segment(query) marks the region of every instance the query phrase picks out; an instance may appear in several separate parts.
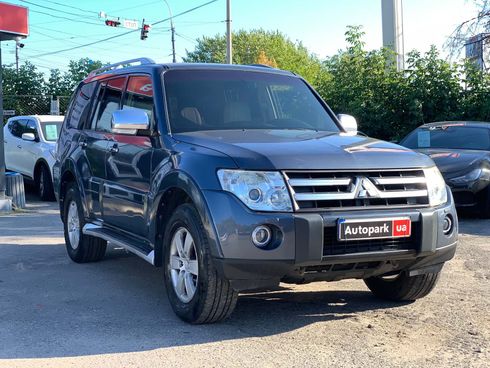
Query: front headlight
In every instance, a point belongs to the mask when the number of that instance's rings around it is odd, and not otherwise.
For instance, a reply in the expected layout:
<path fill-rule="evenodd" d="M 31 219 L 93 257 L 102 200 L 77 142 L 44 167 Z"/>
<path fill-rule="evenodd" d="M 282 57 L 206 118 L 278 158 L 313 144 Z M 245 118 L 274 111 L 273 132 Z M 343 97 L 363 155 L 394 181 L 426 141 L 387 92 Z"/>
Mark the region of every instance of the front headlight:
<path fill-rule="evenodd" d="M 270 172 L 250 171 L 221 169 L 217 174 L 223 190 L 230 192 L 237 196 L 247 207 L 253 210 L 260 211 L 292 212 L 292 203 L 284 180 L 282 176 L 279 172 Z"/>
<path fill-rule="evenodd" d="M 490 170 L 486 168 L 476 168 L 464 175 L 450 179 L 449 179 L 452 183 L 457 184 L 462 184 L 475 181 L 479 179 L 485 180 L 489 180 L 490 178 Z"/>
<path fill-rule="evenodd" d="M 433 167 L 428 169 L 424 169 L 425 177 L 426 177 L 428 194 L 429 198 L 429 202 L 430 206 L 437 206 L 443 204 L 447 202 L 447 194 L 446 185 L 444 180 L 440 172 L 437 167 Z"/>

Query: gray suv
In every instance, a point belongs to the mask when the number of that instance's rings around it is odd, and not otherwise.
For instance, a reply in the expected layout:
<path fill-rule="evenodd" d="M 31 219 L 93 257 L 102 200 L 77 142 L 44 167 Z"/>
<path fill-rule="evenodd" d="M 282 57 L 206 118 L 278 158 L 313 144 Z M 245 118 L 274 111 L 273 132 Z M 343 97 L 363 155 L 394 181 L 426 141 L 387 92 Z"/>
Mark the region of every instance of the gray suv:
<path fill-rule="evenodd" d="M 455 253 L 458 225 L 451 194 L 431 158 L 408 149 L 357 134 L 357 124 L 351 116 L 335 116 L 313 88 L 295 74 L 262 66 L 195 64 L 156 64 L 148 59 L 138 59 L 107 66 L 90 74 L 77 88 L 70 103 L 60 135 L 53 174 L 63 222 L 68 255 L 75 262 L 91 262 L 103 259 L 107 243 L 123 247 L 163 270 L 163 280 L 174 312 L 183 320 L 193 323 L 212 323 L 231 315 L 241 291 L 276 287 L 281 282 L 300 284 L 315 281 L 334 281 L 349 278 L 362 279 L 377 297 L 398 301 L 410 301 L 426 296 L 435 286 L 442 267 Z"/>

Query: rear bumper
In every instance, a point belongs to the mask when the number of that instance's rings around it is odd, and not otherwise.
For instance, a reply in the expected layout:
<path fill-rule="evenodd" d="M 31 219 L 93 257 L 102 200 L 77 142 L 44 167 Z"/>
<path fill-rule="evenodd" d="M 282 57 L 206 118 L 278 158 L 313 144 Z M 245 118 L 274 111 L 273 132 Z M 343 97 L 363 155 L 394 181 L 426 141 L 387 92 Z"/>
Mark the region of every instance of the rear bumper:
<path fill-rule="evenodd" d="M 364 278 L 404 270 L 413 274 L 438 271 L 445 262 L 453 257 L 456 249 L 458 228 L 457 217 L 451 194 L 448 193 L 449 200 L 445 205 L 435 208 L 341 211 L 322 213 L 269 214 L 252 212 L 247 209 L 233 196 L 224 192 L 208 191 L 205 195 L 216 230 L 222 256 L 214 259 L 215 265 L 224 277 L 230 280 L 235 289 L 244 290 L 272 286 L 281 281 L 296 283 L 324 280 L 331 281 L 349 278 Z M 402 249 L 386 249 L 375 251 L 338 252 L 334 254 L 326 249 L 331 245 L 325 240 L 326 229 L 336 228 L 339 218 L 367 219 L 401 217 L 409 217 L 417 230 L 411 245 Z M 251 234 L 254 228 L 261 224 L 265 224 L 278 228 L 282 233 L 282 240 L 277 248 L 266 250 L 260 249 L 254 246 L 251 240 Z M 449 214 L 454 220 L 454 227 L 450 234 L 445 235 L 442 228 L 444 218 Z"/>

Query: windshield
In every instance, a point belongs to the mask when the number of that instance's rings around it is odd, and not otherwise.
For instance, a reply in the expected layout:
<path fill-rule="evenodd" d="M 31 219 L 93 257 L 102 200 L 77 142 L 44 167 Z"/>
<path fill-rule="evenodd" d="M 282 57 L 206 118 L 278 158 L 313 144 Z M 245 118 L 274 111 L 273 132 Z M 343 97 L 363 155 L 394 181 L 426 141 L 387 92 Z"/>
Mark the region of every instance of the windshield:
<path fill-rule="evenodd" d="M 42 131 L 43 136 L 46 141 L 53 141 L 53 142 L 57 141 L 62 124 L 61 120 L 60 122 L 42 122 L 40 123 Z"/>
<path fill-rule="evenodd" d="M 402 144 L 408 148 L 417 148 L 415 149 L 432 148 L 461 149 L 474 150 L 490 150 L 490 129 L 477 127 L 471 127 L 459 125 L 448 125 L 444 126 L 429 128 L 420 128 L 411 133 Z"/>
<path fill-rule="evenodd" d="M 339 129 L 327 111 L 305 83 L 299 78 L 263 72 L 210 70 L 173 70 L 165 73 L 164 78 L 167 103 L 171 129 L 174 133 L 210 130 L 257 129 L 302 129 L 339 132 Z"/>

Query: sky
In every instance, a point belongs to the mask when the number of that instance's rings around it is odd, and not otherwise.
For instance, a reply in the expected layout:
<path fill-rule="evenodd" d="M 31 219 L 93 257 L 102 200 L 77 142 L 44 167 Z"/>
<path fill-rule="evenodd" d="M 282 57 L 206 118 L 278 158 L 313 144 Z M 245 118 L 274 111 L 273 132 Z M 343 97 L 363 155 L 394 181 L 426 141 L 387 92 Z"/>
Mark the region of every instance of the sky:
<path fill-rule="evenodd" d="M 106 62 L 115 62 L 140 57 L 149 57 L 158 62 L 171 62 L 171 40 L 168 21 L 153 26 L 144 42 L 140 40 L 138 31 L 100 43 L 67 51 L 61 51 L 125 33 L 127 29 L 106 26 L 98 14 L 104 12 L 110 16 L 136 20 L 151 24 L 169 18 L 169 11 L 163 0 L 142 0 L 138 1 L 120 0 L 14 0 L 6 2 L 29 7 L 30 36 L 21 42 L 26 46 L 19 50 L 20 62 L 30 61 L 46 73 L 52 68 L 66 70 L 69 60 L 85 57 Z M 294 41 L 301 41 L 310 51 L 322 59 L 345 47 L 344 34 L 348 25 L 361 25 L 366 33 L 365 39 L 368 50 L 382 47 L 381 0 L 232 0 L 232 25 L 234 30 L 262 28 L 266 30 L 279 30 Z M 475 15 L 476 11 L 472 0 L 403 0 L 405 51 L 416 49 L 424 53 L 434 44 L 444 53 L 443 47 L 448 37 L 459 23 Z M 192 51 L 195 47 L 197 39 L 203 36 L 212 36 L 225 33 L 226 0 L 219 0 L 183 15 L 179 14 L 211 0 L 167 0 L 174 17 L 177 61 L 181 61 L 187 50 Z M 15 60 L 15 42 L 2 42 L 3 64 L 13 64 Z"/>

